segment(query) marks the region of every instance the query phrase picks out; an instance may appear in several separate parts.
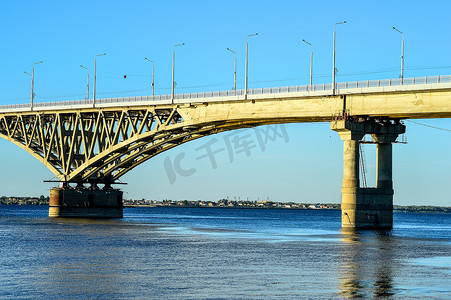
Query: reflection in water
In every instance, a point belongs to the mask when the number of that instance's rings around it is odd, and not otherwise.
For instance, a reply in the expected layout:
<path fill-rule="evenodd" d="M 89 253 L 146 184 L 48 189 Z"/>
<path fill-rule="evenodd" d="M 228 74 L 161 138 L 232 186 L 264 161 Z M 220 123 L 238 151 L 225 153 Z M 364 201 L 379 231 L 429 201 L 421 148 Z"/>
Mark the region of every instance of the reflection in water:
<path fill-rule="evenodd" d="M 377 233 L 376 238 L 377 243 L 378 241 L 378 249 L 376 257 L 376 262 L 377 266 L 375 275 L 377 279 L 374 285 L 376 286 L 375 296 L 390 296 L 394 294 L 394 290 L 392 282 L 393 278 L 393 271 L 392 269 L 394 261 L 393 248 L 393 240 L 389 233 L 381 231 Z"/>
<path fill-rule="evenodd" d="M 393 239 L 387 231 L 360 231 L 342 230 L 343 237 L 342 239 L 344 248 L 341 259 L 342 264 L 340 278 L 340 294 L 346 298 L 377 297 L 388 297 L 396 294 L 392 284 L 393 276 L 393 265 L 394 261 L 393 248 Z"/>

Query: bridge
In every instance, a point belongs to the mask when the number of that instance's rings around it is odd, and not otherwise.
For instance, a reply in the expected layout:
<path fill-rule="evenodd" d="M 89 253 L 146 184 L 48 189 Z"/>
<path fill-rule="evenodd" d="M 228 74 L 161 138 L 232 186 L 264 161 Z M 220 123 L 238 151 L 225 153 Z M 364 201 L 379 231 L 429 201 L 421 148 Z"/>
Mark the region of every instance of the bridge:
<path fill-rule="evenodd" d="M 52 189 L 48 216 L 122 217 L 122 192 L 111 187 L 122 176 L 147 160 L 167 150 L 195 139 L 222 132 L 242 128 L 281 123 L 308 122 L 330 122 L 331 128 L 339 134 L 343 141 L 342 226 L 354 228 L 392 228 L 393 221 L 392 145 L 406 129 L 401 120 L 415 118 L 451 118 L 451 75 L 410 78 L 358 81 L 337 83 L 334 90 L 331 84 L 325 84 L 181 94 L 135 97 L 97 99 L 95 103 L 91 100 L 64 101 L 0 106 L 0 136 L 26 150 L 53 172 L 59 181 L 59 187 Z M 377 185 L 372 188 L 360 188 L 359 169 L 359 145 L 366 134 L 371 135 L 377 147 Z"/>

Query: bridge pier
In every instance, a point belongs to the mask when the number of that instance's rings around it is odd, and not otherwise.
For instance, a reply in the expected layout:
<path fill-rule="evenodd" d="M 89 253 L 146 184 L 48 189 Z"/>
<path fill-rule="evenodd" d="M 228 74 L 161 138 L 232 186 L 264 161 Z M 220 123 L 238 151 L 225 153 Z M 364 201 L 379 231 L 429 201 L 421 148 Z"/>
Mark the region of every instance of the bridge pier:
<path fill-rule="evenodd" d="M 337 132 L 343 141 L 343 170 L 342 203 L 341 207 L 342 213 L 342 228 L 364 228 L 389 229 L 393 227 L 393 198 L 394 192 L 392 178 L 392 143 L 395 142 L 398 135 L 405 132 L 405 126 L 397 122 L 393 122 L 389 120 L 379 121 L 372 120 L 368 121 L 339 120 L 331 123 L 331 129 Z M 360 140 L 367 134 L 371 134 L 377 146 L 377 184 L 375 188 L 364 188 L 360 187 L 359 173 L 360 150 L 359 152 Z"/>
<path fill-rule="evenodd" d="M 123 192 L 112 188 L 106 184 L 104 188 L 100 189 L 94 184 L 89 188 L 85 188 L 82 184 L 78 184 L 74 189 L 67 184 L 60 187 L 51 189 L 50 192 L 49 217 L 72 217 L 95 218 L 123 218 L 123 209 L 122 200 Z"/>

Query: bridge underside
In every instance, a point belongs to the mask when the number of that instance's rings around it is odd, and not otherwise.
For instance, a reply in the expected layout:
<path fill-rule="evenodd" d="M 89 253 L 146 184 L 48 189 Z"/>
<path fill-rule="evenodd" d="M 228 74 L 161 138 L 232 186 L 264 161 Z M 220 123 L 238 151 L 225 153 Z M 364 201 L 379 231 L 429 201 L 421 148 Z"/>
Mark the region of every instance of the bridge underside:
<path fill-rule="evenodd" d="M 109 185 L 137 166 L 160 153 L 192 140 L 220 132 L 241 128 L 277 123 L 295 122 L 297 119 L 269 120 L 242 120 L 236 121 L 230 120 L 199 123 L 185 121 L 178 107 L 168 107 L 159 109 L 131 109 L 65 112 L 27 113 L 4 115 L 0 115 L 0 136 L 14 143 L 27 151 L 49 168 L 58 178 L 60 182 L 81 184 L 88 183 L 105 184 Z"/>

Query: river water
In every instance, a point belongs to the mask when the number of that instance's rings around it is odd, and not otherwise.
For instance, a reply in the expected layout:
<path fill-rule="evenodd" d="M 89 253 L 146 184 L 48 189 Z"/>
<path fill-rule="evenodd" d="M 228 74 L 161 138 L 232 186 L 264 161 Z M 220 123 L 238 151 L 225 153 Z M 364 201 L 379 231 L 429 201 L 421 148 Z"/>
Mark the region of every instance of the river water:
<path fill-rule="evenodd" d="M 330 298 L 347 299 L 353 297 L 403 299 L 421 298 L 436 299 L 451 299 L 451 214 L 394 213 L 395 228 L 389 232 L 366 231 L 346 234 L 340 230 L 340 211 L 308 210 L 190 208 L 125 208 L 123 219 L 105 220 L 73 219 L 51 219 L 47 217 L 48 208 L 43 206 L 0 206 L 0 299 L 199 299 L 212 298 L 241 299 L 287 298 L 292 299 Z"/>

